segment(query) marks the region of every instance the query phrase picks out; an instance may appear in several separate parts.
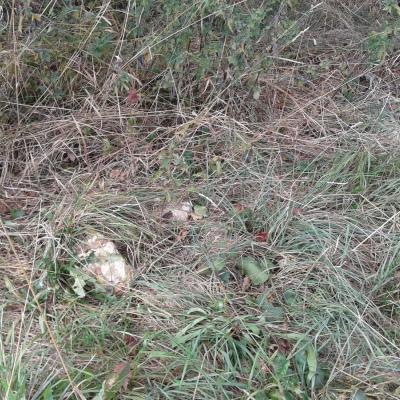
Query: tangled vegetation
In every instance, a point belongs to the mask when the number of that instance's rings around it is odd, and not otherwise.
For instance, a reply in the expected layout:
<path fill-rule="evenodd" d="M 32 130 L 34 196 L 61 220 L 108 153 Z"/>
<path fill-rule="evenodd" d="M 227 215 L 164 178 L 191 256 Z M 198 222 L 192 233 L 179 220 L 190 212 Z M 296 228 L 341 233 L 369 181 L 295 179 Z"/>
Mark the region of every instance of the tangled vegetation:
<path fill-rule="evenodd" d="M 0 292 L 0 398 L 10 400 L 92 399 L 97 400 L 136 399 L 338 400 L 400 399 L 400 6 L 396 0 L 212 0 L 89 0 L 12 0 L 0 5 Z M 93 233 L 111 240 L 133 269 L 130 284 L 117 291 L 107 289 L 88 273 L 76 249 Z"/>

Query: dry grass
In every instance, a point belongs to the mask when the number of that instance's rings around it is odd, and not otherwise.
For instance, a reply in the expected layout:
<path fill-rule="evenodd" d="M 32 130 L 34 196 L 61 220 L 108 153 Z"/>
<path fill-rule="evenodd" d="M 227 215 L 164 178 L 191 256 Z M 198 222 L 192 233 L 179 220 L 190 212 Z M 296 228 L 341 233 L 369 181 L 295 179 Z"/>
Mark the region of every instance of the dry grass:
<path fill-rule="evenodd" d="M 38 2 L 32 2 L 33 13 L 43 14 L 35 26 L 18 33 L 19 1 L 3 8 L 0 52 L 8 64 L 1 67 L 0 198 L 0 254 L 2 307 L 0 317 L 0 395 L 5 399 L 339 399 L 400 399 L 399 277 L 400 249 L 399 209 L 400 167 L 399 83 L 398 50 L 389 44 L 383 60 L 371 63 L 368 33 L 382 29 L 382 18 L 393 21 L 378 1 L 348 2 L 324 1 L 313 7 L 302 3 L 296 8 L 278 6 L 269 36 L 254 44 L 258 55 L 270 43 L 268 69 L 250 65 L 238 79 L 218 85 L 219 74 L 199 82 L 192 81 L 190 71 L 166 91 L 155 73 L 142 70 L 138 62 L 148 45 L 156 54 L 157 44 L 169 36 L 168 26 L 161 25 L 139 41 L 143 51 L 131 54 L 133 42 L 123 39 L 128 33 L 128 4 L 104 3 L 79 23 L 70 20 L 78 42 L 65 44 L 62 68 L 53 84 L 46 81 L 49 66 L 43 62 L 42 93 L 31 99 L 29 76 L 41 76 L 25 55 L 44 44 L 43 33 L 59 24 L 57 2 L 49 2 L 55 13 L 52 17 Z M 76 244 L 95 231 L 114 241 L 136 271 L 131 285 L 118 295 L 105 291 L 88 279 L 85 298 L 79 299 L 73 291 L 73 273 L 82 269 L 75 253 Z M 109 53 L 120 56 L 123 64 L 109 65 L 93 60 L 85 46 L 95 37 L 101 16 L 108 20 L 119 38 L 111 41 Z M 205 219 L 176 223 L 161 218 L 165 205 L 187 201 L 208 208 Z M 270 279 L 261 286 L 251 285 L 237 266 L 243 255 L 270 260 Z M 114 89 L 124 72 L 137 89 L 139 102 L 128 103 L 126 89 Z M 224 254 L 226 266 L 222 272 L 212 271 L 212 260 L 216 253 Z M 256 241 L 259 232 L 269 232 L 266 242 Z M 121 366 L 129 366 L 129 373 L 120 377 Z M 167 67 L 160 75 L 172 73 Z M 297 33 L 288 35 L 294 25 Z"/>

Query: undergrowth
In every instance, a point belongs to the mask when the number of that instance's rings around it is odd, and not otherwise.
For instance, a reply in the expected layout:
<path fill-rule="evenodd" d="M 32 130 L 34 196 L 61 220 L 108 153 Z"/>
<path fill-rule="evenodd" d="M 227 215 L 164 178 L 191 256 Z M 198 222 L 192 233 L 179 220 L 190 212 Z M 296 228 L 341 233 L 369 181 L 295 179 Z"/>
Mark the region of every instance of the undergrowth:
<path fill-rule="evenodd" d="M 396 1 L 208 1 L 14 1 L 0 5 L 0 263 L 1 267 L 0 352 L 0 397 L 7 400 L 94 399 L 235 399 L 262 400 L 317 399 L 400 399 L 400 276 L 399 27 L 400 9 Z M 76 249 L 93 232 L 112 240 L 132 266 L 134 276 L 128 287 L 116 293 L 106 289 L 84 271 Z M 176 222 L 163 218 L 164 207 L 189 200 L 203 214 L 198 218 Z M 240 264 L 251 257 L 263 267 L 263 283 L 243 274 Z"/>

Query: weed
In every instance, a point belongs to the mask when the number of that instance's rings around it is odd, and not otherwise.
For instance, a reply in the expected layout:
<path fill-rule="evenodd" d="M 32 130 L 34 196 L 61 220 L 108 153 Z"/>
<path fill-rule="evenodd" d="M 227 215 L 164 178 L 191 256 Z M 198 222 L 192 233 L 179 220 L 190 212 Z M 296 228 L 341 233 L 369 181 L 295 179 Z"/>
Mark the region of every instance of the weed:
<path fill-rule="evenodd" d="M 0 188 L 0 256 L 2 301 L 0 319 L 0 397 L 8 400 L 93 399 L 233 399 L 242 400 L 337 399 L 395 399 L 399 396 L 399 216 L 398 7 L 396 1 L 327 1 L 322 2 L 276 1 L 97 1 L 86 2 L 14 1 L 0 6 Z M 84 267 L 88 261 L 79 256 L 78 247 L 94 234 L 109 239 L 133 271 L 129 285 L 114 291 L 104 286 Z"/>

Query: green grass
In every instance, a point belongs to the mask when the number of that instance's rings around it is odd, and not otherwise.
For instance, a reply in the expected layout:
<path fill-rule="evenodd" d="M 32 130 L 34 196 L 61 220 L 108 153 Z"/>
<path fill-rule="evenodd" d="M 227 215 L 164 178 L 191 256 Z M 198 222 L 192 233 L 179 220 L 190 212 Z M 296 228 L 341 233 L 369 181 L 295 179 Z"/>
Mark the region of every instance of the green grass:
<path fill-rule="evenodd" d="M 400 399 L 400 345 L 400 171 L 398 90 L 398 10 L 394 2 L 355 1 L 324 1 L 315 6 L 302 1 L 258 1 L 177 2 L 155 2 L 18 2 L 2 5 L 0 16 L 0 75 L 0 298 L 0 398 L 10 400 L 92 399 L 96 400 L 149 399 L 325 400 Z M 134 269 L 131 284 L 116 294 L 87 275 L 77 254 L 77 245 L 96 232 L 112 240 Z M 189 200 L 205 217 L 177 223 L 162 217 L 166 206 Z M 251 257 L 266 269 L 267 282 L 256 285 L 242 272 L 242 260 Z M 74 289 L 77 279 L 84 284 L 85 296 L 79 296 Z M 129 103 L 133 87 L 139 98 Z"/>

